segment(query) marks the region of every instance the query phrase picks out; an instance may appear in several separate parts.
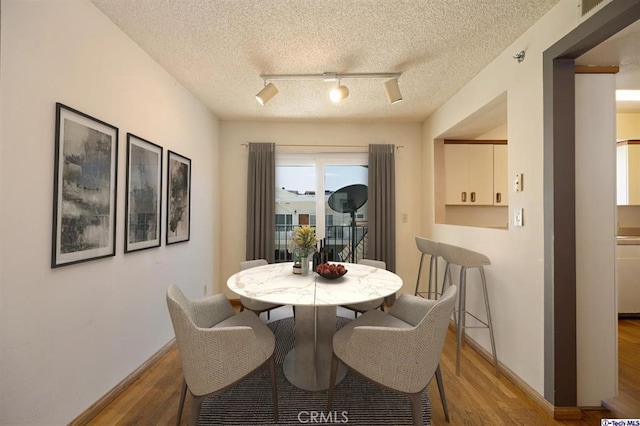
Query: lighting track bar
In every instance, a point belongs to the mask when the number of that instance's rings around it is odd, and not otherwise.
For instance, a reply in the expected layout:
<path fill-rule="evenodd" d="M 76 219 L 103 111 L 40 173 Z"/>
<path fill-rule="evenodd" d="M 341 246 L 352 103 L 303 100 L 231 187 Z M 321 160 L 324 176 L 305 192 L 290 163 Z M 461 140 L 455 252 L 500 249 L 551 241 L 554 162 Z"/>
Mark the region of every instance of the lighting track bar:
<path fill-rule="evenodd" d="M 349 89 L 341 83 L 341 79 L 388 79 L 384 83 L 384 87 L 389 103 L 392 104 L 402 101 L 403 98 L 398 85 L 398 80 L 402 73 L 347 73 L 341 74 L 333 72 L 325 72 L 321 74 L 263 74 L 259 76 L 263 80 L 264 86 L 256 95 L 256 100 L 261 106 L 265 106 L 270 100 L 278 94 L 278 90 L 272 81 L 297 81 L 322 80 L 326 83 L 337 83 L 337 86 L 332 89 L 329 94 L 330 100 L 335 103 L 343 101 L 349 96 Z"/>
<path fill-rule="evenodd" d="M 333 81 L 341 79 L 358 79 L 399 78 L 403 73 L 390 73 L 348 73 L 342 74 L 334 73 L 312 74 L 268 74 L 260 75 L 260 78 L 266 82 L 269 81 L 281 81 L 324 80 Z"/>

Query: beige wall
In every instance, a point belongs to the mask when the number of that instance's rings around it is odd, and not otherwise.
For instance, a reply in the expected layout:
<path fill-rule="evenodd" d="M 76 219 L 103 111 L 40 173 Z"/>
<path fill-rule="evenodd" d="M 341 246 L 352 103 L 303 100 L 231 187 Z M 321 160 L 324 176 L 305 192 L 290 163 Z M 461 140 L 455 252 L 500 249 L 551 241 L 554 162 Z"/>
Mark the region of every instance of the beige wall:
<path fill-rule="evenodd" d="M 617 141 L 623 140 L 636 139 L 636 140 L 640 139 L 640 113 L 617 113 Z"/>
<path fill-rule="evenodd" d="M 2 1 L 1 51 L 0 206 L 0 424 L 67 424 L 140 366 L 174 337 L 164 298 L 167 286 L 178 283 L 190 297 L 203 295 L 203 285 L 213 282 L 219 204 L 217 153 L 218 124 L 216 118 L 88 1 Z M 119 127 L 116 256 L 52 269 L 50 265 L 55 119 L 55 102 L 60 102 Z M 170 246 L 163 246 L 123 255 L 127 131 L 163 146 L 165 170 L 167 149 L 192 158 L 191 241 Z"/>
<path fill-rule="evenodd" d="M 508 231 L 435 224 L 433 204 L 434 188 L 427 184 L 424 188 L 425 235 L 434 239 L 479 251 L 491 257 L 492 265 L 486 268 L 499 360 L 540 394 L 544 393 L 544 308 L 543 213 L 543 117 L 542 52 L 578 24 L 573 2 L 561 2 L 508 48 L 426 121 L 423 126 L 424 138 L 423 161 L 425 166 L 422 182 L 430 182 L 434 176 L 433 141 L 467 117 L 507 91 L 509 157 L 508 176 L 524 173 L 525 190 L 516 194 L 510 184 L 509 203 L 510 218 L 516 208 L 524 208 L 524 227 L 510 227 Z M 478 281 L 472 272 L 467 295 L 469 309 L 478 313 L 483 313 Z M 488 332 L 479 329 L 468 331 L 472 338 L 490 351 Z M 525 49 L 526 60 L 518 64 L 512 57 L 513 53 Z"/>
<path fill-rule="evenodd" d="M 415 246 L 414 237 L 422 227 L 421 164 L 421 125 L 417 123 L 356 123 L 306 122 L 302 123 L 270 122 L 248 122 L 224 121 L 220 124 L 220 153 L 221 175 L 225 177 L 221 187 L 221 218 L 222 222 L 221 237 L 221 266 L 214 291 L 223 291 L 231 297 L 238 297 L 226 290 L 226 279 L 238 270 L 239 262 L 245 259 L 246 184 L 247 176 L 247 142 L 275 142 L 277 152 L 366 152 L 369 143 L 388 143 L 403 147 L 396 151 L 396 183 L 397 195 L 396 202 L 397 226 L 397 272 L 404 280 L 403 292 L 413 293 L 419 258 Z M 340 145 L 362 145 L 362 148 L 341 148 Z M 407 223 L 401 223 L 402 212 L 408 215 Z M 284 147 L 288 144 L 307 145 L 309 147 Z M 321 147 L 315 145 L 331 145 L 336 147 Z"/>

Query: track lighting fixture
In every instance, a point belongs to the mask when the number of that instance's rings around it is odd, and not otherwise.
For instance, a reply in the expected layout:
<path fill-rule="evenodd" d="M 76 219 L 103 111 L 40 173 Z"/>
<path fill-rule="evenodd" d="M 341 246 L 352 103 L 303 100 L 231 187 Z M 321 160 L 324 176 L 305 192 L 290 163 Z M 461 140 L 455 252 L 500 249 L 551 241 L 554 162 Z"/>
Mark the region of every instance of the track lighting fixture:
<path fill-rule="evenodd" d="M 525 51 L 523 50 L 513 55 L 513 58 L 519 63 L 523 62 L 525 58 Z"/>
<path fill-rule="evenodd" d="M 264 88 L 256 95 L 256 99 L 260 105 L 265 106 L 278 92 L 276 87 L 273 83 L 272 83 L 265 84 Z M 266 83 L 266 79 L 265 82 Z"/>
<path fill-rule="evenodd" d="M 363 79 L 379 79 L 383 78 L 390 79 L 384 83 L 385 89 L 388 99 L 391 104 L 397 103 L 403 99 L 398 84 L 398 80 L 402 73 L 367 73 L 339 74 L 330 72 L 326 72 L 322 74 L 297 74 L 263 75 L 260 76 L 266 85 L 256 96 L 258 103 L 263 106 L 279 92 L 272 81 L 278 81 L 323 80 L 326 82 L 337 82 L 337 86 L 331 89 L 328 97 L 334 102 L 339 102 L 345 99 L 349 96 L 349 89 L 341 83 L 342 79 L 356 78 Z"/>
<path fill-rule="evenodd" d="M 389 103 L 394 104 L 403 100 L 402 95 L 400 91 L 397 78 L 392 78 L 394 79 L 389 80 L 384 83 L 386 93 Z"/>
<path fill-rule="evenodd" d="M 345 86 L 341 85 L 340 81 L 338 81 L 338 86 L 332 89 L 329 94 L 329 97 L 332 102 L 337 103 L 347 98 L 349 94 L 349 89 Z"/>

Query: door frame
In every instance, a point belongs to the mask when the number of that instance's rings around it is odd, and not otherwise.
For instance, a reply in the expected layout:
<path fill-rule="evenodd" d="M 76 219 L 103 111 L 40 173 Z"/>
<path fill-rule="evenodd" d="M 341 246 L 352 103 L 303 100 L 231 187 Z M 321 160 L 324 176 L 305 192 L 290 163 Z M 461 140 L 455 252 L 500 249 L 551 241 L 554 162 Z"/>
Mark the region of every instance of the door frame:
<path fill-rule="evenodd" d="M 544 139 L 544 319 L 544 397 L 554 407 L 553 418 L 569 418 L 582 415 L 577 407 L 576 292 L 575 187 L 575 59 L 634 22 L 640 19 L 640 0 L 614 0 L 543 52 Z"/>

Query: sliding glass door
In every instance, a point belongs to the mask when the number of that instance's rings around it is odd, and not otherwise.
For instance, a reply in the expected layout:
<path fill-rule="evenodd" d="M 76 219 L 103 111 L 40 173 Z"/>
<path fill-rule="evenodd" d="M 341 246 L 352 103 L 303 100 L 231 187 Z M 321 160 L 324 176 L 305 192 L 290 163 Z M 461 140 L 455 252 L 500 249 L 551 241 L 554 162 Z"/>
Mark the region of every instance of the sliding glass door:
<path fill-rule="evenodd" d="M 315 227 L 318 238 L 323 240 L 329 260 L 356 262 L 367 255 L 367 187 L 368 171 L 366 154 L 282 154 L 276 157 L 276 217 L 275 254 L 276 262 L 291 261 L 291 255 L 288 251 L 288 244 L 292 229 L 300 225 L 308 225 Z"/>

